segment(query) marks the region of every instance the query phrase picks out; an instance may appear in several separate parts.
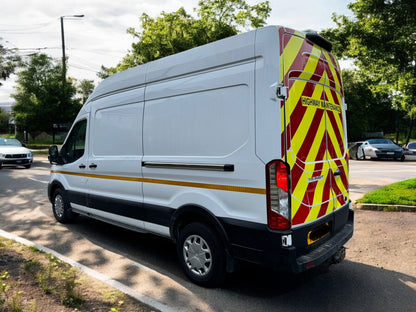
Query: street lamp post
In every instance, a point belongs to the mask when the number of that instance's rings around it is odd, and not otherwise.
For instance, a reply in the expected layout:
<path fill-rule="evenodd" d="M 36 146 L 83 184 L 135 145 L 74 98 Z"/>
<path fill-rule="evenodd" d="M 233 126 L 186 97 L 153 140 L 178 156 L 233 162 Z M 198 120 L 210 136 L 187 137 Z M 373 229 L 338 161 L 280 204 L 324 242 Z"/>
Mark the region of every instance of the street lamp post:
<path fill-rule="evenodd" d="M 62 50 L 62 104 L 65 100 L 65 93 L 66 75 L 66 61 L 65 48 L 64 29 L 64 18 L 80 18 L 84 17 L 83 13 L 78 15 L 69 15 L 61 16 L 60 18 L 61 30 Z"/>

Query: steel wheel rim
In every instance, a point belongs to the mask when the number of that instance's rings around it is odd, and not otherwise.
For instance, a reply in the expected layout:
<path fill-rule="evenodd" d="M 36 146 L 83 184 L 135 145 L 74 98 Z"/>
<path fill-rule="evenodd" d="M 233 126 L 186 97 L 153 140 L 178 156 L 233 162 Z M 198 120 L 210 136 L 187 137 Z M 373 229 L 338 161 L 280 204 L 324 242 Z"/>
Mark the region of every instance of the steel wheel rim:
<path fill-rule="evenodd" d="M 58 217 L 61 218 L 63 217 L 64 213 L 64 203 L 63 199 L 61 195 L 57 195 L 55 198 L 54 207 L 55 212 Z"/>
<path fill-rule="evenodd" d="M 206 276 L 210 271 L 212 267 L 212 253 L 210 248 L 206 241 L 202 237 L 198 235 L 190 235 L 185 241 L 183 245 L 183 254 L 185 262 L 189 270 L 194 274 L 201 277 Z"/>

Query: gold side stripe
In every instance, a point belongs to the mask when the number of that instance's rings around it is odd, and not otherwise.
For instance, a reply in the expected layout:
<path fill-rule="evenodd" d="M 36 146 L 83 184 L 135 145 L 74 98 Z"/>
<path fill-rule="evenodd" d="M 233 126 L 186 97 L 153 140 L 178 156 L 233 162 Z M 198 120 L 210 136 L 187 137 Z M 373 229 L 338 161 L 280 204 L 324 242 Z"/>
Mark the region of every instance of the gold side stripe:
<path fill-rule="evenodd" d="M 52 174 L 53 173 L 94 178 L 103 179 L 124 181 L 148 183 L 168 185 L 199 188 L 217 190 L 248 193 L 266 195 L 266 190 L 259 188 L 246 187 L 226 185 L 210 184 L 204 183 L 191 182 L 168 180 L 156 179 L 122 176 L 99 175 L 91 174 L 79 173 L 63 171 L 55 170 L 51 170 Z"/>
<path fill-rule="evenodd" d="M 142 179 L 137 177 L 115 176 L 105 175 L 89 174 L 72 172 L 55 170 L 51 170 L 51 173 L 63 174 L 68 175 L 78 176 L 94 178 L 105 179 L 116 180 L 123 181 L 142 182 Z"/>

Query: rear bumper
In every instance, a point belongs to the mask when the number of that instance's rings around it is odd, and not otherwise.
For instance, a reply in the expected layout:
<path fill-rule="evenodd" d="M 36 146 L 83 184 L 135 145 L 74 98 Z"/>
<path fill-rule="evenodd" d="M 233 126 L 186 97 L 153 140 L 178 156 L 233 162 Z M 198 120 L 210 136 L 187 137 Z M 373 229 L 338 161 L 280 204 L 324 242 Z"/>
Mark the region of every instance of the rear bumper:
<path fill-rule="evenodd" d="M 301 256 L 297 258 L 293 265 L 291 269 L 294 273 L 299 273 L 320 265 L 330 260 L 344 245 L 352 237 L 353 233 L 353 223 L 349 221 L 343 228 L 343 229 L 331 237 L 331 239 L 327 241 L 323 244 L 310 252 Z"/>
<path fill-rule="evenodd" d="M 331 214 L 324 217 L 315 222 L 286 231 L 272 231 L 266 225 L 262 225 L 249 223 L 242 223 L 235 220 L 221 220 L 227 236 L 229 240 L 229 252 L 235 259 L 239 259 L 257 264 L 274 270 L 298 273 L 311 269 L 331 260 L 333 257 L 353 235 L 354 212 L 348 203 Z M 308 233 L 314 229 L 326 223 L 330 225 L 330 233 L 326 236 L 312 244 L 308 245 Z M 283 242 L 287 242 L 287 237 L 290 237 L 291 244 L 284 246 Z"/>

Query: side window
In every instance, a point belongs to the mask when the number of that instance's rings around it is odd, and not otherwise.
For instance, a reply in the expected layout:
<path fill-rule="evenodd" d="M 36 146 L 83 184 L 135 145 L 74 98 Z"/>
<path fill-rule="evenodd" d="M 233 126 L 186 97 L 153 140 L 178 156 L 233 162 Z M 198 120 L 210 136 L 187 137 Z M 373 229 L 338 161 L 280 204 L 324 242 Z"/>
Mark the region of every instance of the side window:
<path fill-rule="evenodd" d="M 65 143 L 61 149 L 60 154 L 64 163 L 71 163 L 82 157 L 84 155 L 85 147 L 86 136 L 87 120 L 83 119 L 75 124 Z"/>

